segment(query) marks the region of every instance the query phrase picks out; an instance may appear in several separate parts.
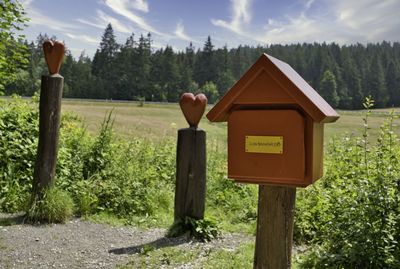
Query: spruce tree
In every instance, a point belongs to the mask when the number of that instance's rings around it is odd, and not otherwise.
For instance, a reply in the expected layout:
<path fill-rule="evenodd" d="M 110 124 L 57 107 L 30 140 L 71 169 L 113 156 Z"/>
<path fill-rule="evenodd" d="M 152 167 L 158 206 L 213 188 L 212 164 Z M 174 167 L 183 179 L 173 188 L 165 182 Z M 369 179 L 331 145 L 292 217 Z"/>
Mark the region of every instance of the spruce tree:
<path fill-rule="evenodd" d="M 111 23 L 109 23 L 106 28 L 102 37 L 102 39 L 100 43 L 100 51 L 108 60 L 113 58 L 117 52 L 119 47 L 119 46 L 116 41 L 115 35 Z"/>
<path fill-rule="evenodd" d="M 357 68 L 348 48 L 344 47 L 341 54 L 342 72 L 343 82 L 348 91 L 348 95 L 350 103 L 342 108 L 349 109 L 357 109 L 362 108 L 362 104 L 364 100 L 364 97 L 362 92 L 361 83 L 361 79 L 359 70 Z"/>
<path fill-rule="evenodd" d="M 178 88 L 178 83 L 180 79 L 178 71 L 178 67 L 177 65 L 175 56 L 172 47 L 167 46 L 163 53 L 163 71 L 160 78 L 160 82 L 162 86 L 162 90 L 166 93 L 167 99 L 170 102 L 177 102 L 181 94 L 183 90 Z"/>
<path fill-rule="evenodd" d="M 339 97 L 337 93 L 337 86 L 336 82 L 335 77 L 331 71 L 327 70 L 328 71 L 325 71 L 322 79 L 320 83 L 319 94 L 333 107 L 337 107 L 340 101 Z"/>
<path fill-rule="evenodd" d="M 391 106 L 400 106 L 400 69 L 398 64 L 393 60 L 391 60 L 388 65 L 387 71 L 386 74 L 386 86 L 389 92 L 389 100 L 388 105 Z"/>
<path fill-rule="evenodd" d="M 98 89 L 96 96 L 93 96 L 93 98 L 112 98 L 116 96 L 116 89 L 115 84 L 119 78 L 114 65 L 115 57 L 119 49 L 119 45 L 116 41 L 113 29 L 111 24 L 109 23 L 106 28 L 102 37 L 100 44 L 100 48 L 96 52 L 94 56 L 92 67 L 92 72 L 97 78 L 97 85 L 102 85 Z"/>
<path fill-rule="evenodd" d="M 151 36 L 149 33 L 145 38 L 142 34 L 139 39 L 137 50 L 136 60 L 133 66 L 134 70 L 133 75 L 136 90 L 136 94 L 135 98 L 144 98 L 147 100 L 151 99 L 151 92 L 149 82 L 149 78 L 151 67 L 151 62 L 150 58 L 151 54 Z"/>
<path fill-rule="evenodd" d="M 198 83 L 201 88 L 206 82 L 215 82 L 216 80 L 217 72 L 214 59 L 214 46 L 211 41 L 211 37 L 209 35 L 205 43 L 202 51 L 198 53 L 197 60 L 195 66 L 195 71 L 194 73 L 196 82 Z"/>
<path fill-rule="evenodd" d="M 236 81 L 231 71 L 231 64 L 229 56 L 229 53 L 226 45 L 221 49 L 219 49 L 215 51 L 215 63 L 217 71 L 217 77 L 215 83 L 217 87 L 219 97 L 220 96 L 222 96 L 235 82 Z"/>
<path fill-rule="evenodd" d="M 179 73 L 181 78 L 179 84 L 180 89 L 184 92 L 196 92 L 198 89 L 198 85 L 194 82 L 193 77 L 193 72 L 195 59 L 195 55 L 194 48 L 192 43 L 191 41 L 188 47 L 187 46 L 184 53 L 181 53 L 178 62 Z"/>
<path fill-rule="evenodd" d="M 375 54 L 371 63 L 368 78 L 366 79 L 368 84 L 367 88 L 368 94 L 372 96 L 375 101 L 375 106 L 379 108 L 386 106 L 389 99 L 389 95 L 386 86 L 385 78 L 383 69 L 381 61 L 379 57 Z"/>

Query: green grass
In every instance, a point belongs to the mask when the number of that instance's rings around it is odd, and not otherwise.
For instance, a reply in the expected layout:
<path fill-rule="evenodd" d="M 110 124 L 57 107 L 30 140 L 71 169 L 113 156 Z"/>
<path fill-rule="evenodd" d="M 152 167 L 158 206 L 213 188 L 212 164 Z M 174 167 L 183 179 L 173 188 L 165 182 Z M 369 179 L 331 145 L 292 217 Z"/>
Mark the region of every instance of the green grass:
<path fill-rule="evenodd" d="M 170 247 L 155 249 L 150 248 L 145 250 L 141 253 L 136 255 L 126 264 L 119 267 L 120 269 L 141 268 L 179 268 L 183 266 L 188 266 L 191 268 L 213 268 L 217 269 L 242 268 L 252 268 L 252 263 L 254 252 L 254 243 L 247 243 L 240 246 L 235 250 L 218 249 L 210 248 L 203 248 L 199 246 L 187 248 L 183 247 Z"/>
<path fill-rule="evenodd" d="M 125 218 L 120 216 L 106 212 L 102 212 L 88 215 L 82 217 L 85 219 L 95 223 L 107 224 L 115 227 L 127 225 L 133 225 L 137 227 L 142 229 L 155 228 L 155 227 L 160 228 L 168 228 L 173 222 L 173 211 L 171 210 L 168 212 L 160 212 L 154 216 L 143 216 L 139 215 L 135 216 L 130 216 Z"/>
<path fill-rule="evenodd" d="M 146 104 L 141 108 L 135 103 L 124 103 L 114 102 L 110 103 L 102 102 L 70 101 L 64 101 L 62 105 L 63 111 L 70 111 L 76 113 L 84 118 L 89 131 L 93 133 L 99 129 L 105 114 L 114 108 L 115 121 L 114 128 L 118 134 L 125 138 L 134 137 L 144 137 L 152 139 L 159 139 L 165 137 L 175 137 L 177 129 L 189 127 L 188 126 L 178 104 Z M 337 122 L 325 125 L 325 141 L 329 141 L 332 136 L 341 135 L 348 133 L 361 134 L 363 127 L 362 118 L 365 112 L 361 111 L 338 111 L 341 116 Z M 199 127 L 207 131 L 207 136 L 208 140 L 215 140 L 221 142 L 224 146 L 226 142 L 226 123 L 212 123 L 204 116 L 200 123 Z M 385 113 L 389 113 L 390 109 L 378 109 L 373 111 L 369 121 L 371 140 L 376 140 L 379 131 L 379 127 L 382 123 L 385 117 Z M 398 125 L 394 133 L 400 134 L 400 128 Z M 396 113 L 400 113 L 400 108 L 395 108 Z M 400 119 L 397 119 L 395 124 L 399 125 Z M 209 105 L 206 112 L 212 107 Z"/>
<path fill-rule="evenodd" d="M 176 130 L 180 128 L 186 128 L 188 125 L 180 109 L 178 104 L 146 104 L 141 108 L 135 103 L 124 103 L 112 102 L 114 103 L 64 101 L 62 105 L 63 111 L 70 111 L 76 113 L 84 118 L 89 131 L 95 133 L 99 128 L 105 114 L 113 109 L 113 113 L 115 116 L 114 129 L 122 136 L 127 138 L 132 136 L 143 137 L 154 139 L 158 139 L 166 136 L 170 137 L 176 135 Z M 226 135 L 225 124 L 217 124 L 209 122 L 205 117 L 199 125 L 199 128 L 207 130 L 211 134 L 213 139 L 223 140 Z"/>
<path fill-rule="evenodd" d="M 68 192 L 54 187 L 45 191 L 42 199 L 34 200 L 32 204 L 29 205 L 27 212 L 27 217 L 29 221 L 35 222 L 60 223 L 64 223 L 72 216 L 73 212 L 73 201 Z"/>
<path fill-rule="evenodd" d="M 141 253 L 134 255 L 130 262 L 125 265 L 120 266 L 119 269 L 148 268 L 176 268 L 180 266 L 185 265 L 193 264 L 200 254 L 200 250 L 198 249 L 191 250 L 178 247 L 168 247 L 155 250 L 153 247 L 149 246 L 150 247 L 143 247 Z"/>

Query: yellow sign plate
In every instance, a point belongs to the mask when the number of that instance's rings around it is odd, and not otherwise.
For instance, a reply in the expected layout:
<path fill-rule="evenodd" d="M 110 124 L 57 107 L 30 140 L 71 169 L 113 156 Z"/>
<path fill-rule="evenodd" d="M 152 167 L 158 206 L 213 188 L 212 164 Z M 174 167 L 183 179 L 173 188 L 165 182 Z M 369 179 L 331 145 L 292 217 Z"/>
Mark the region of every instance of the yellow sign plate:
<path fill-rule="evenodd" d="M 245 151 L 249 153 L 264 153 L 279 154 L 283 154 L 283 136 L 246 136 L 245 139 Z"/>

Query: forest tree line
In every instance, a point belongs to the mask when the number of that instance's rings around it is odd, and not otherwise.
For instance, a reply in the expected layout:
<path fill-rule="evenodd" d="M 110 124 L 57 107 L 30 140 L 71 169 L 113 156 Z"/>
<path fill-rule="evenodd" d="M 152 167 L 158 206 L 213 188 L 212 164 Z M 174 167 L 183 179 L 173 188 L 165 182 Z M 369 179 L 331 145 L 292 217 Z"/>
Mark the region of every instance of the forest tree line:
<path fill-rule="evenodd" d="M 150 34 L 136 38 L 133 34 L 127 38 L 125 44 L 118 44 L 112 27 L 110 23 L 105 30 L 98 48 L 92 59 L 83 52 L 77 60 L 67 51 L 60 73 L 65 77 L 64 97 L 80 98 L 177 102 L 182 92 L 202 92 L 206 94 L 210 103 L 214 103 L 230 88 L 262 53 L 267 53 L 288 63 L 334 107 L 344 109 L 360 109 L 365 96 L 372 96 L 377 107 L 400 106 L 400 43 L 383 42 L 374 44 L 339 45 L 334 43 L 324 43 L 258 46 L 240 46 L 236 48 L 215 48 L 209 36 L 201 48 L 196 48 L 190 43 L 184 51 L 176 51 L 170 46 L 158 49 L 153 48 Z M 50 37 L 40 34 L 35 42 L 25 42 L 28 49 L 29 63 L 17 72 L 17 79 L 5 87 L 5 94 L 15 93 L 27 96 L 33 95 L 39 88 L 41 75 L 47 73 L 42 50 L 42 42 Z"/>

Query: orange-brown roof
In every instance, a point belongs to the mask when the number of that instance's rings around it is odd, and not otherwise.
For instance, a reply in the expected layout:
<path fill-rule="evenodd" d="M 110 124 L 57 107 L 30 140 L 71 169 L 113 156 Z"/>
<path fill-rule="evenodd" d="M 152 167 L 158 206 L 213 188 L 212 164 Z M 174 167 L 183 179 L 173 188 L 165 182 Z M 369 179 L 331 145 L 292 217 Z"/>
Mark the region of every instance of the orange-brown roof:
<path fill-rule="evenodd" d="M 227 121 L 229 115 L 235 105 L 257 105 L 261 106 L 266 105 L 298 105 L 316 122 L 326 123 L 336 121 L 339 117 L 335 110 L 289 65 L 267 54 L 263 54 L 223 97 L 219 101 L 206 115 L 209 120 L 213 122 L 218 122 Z"/>

